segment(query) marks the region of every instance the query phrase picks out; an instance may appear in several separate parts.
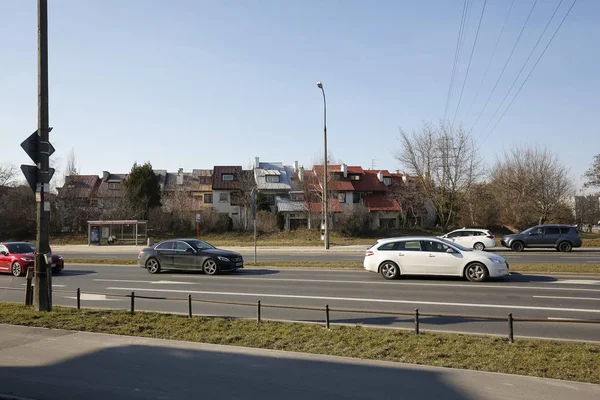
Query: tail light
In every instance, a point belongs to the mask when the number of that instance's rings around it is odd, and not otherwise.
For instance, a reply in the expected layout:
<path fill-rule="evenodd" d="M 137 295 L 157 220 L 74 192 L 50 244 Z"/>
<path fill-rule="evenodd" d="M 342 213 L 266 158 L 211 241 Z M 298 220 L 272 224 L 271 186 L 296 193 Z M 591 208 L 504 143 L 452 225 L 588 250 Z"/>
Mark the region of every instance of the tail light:
<path fill-rule="evenodd" d="M 365 256 L 370 256 L 374 255 L 374 252 L 372 251 L 367 251 L 365 254 Z"/>
<path fill-rule="evenodd" d="M 494 239 L 494 236 L 492 235 L 488 235 L 487 238 L 492 239 Z"/>

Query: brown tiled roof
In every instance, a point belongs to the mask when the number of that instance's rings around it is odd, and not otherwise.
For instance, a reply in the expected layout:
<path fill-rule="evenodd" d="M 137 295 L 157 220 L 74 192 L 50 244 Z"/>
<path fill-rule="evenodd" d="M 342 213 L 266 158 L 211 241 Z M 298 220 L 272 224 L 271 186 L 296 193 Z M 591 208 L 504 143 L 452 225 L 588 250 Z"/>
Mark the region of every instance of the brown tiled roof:
<path fill-rule="evenodd" d="M 124 182 L 127 177 L 127 174 L 110 174 L 107 181 L 102 181 L 99 186 L 97 193 L 97 198 L 115 198 L 122 197 L 125 191 L 124 188 Z M 119 189 L 109 189 L 109 183 L 120 183 Z"/>
<path fill-rule="evenodd" d="M 61 198 L 92 198 L 96 196 L 100 185 L 100 178 L 95 175 L 70 175 L 65 178 L 65 182 L 62 188 L 57 189 Z"/>
<path fill-rule="evenodd" d="M 369 194 L 364 197 L 365 206 L 366 206 L 369 212 L 376 211 L 383 211 L 400 212 L 401 208 L 397 200 L 391 199 L 384 194 Z"/>
<path fill-rule="evenodd" d="M 328 203 L 328 207 L 330 212 L 337 213 L 342 213 L 342 208 L 338 200 L 339 199 L 331 198 Z M 312 202 L 308 205 L 310 206 L 311 213 L 321 213 L 323 209 L 323 205 L 322 202 Z"/>
<path fill-rule="evenodd" d="M 387 187 L 377 177 L 378 171 L 365 170 L 360 166 L 346 166 L 348 176 L 349 175 L 360 175 L 360 180 L 352 180 L 348 177 L 343 177 L 340 165 L 332 165 L 327 167 L 330 172 L 340 176 L 340 180 L 331 179 L 328 183 L 328 189 L 333 191 L 348 192 L 383 192 L 387 191 Z M 323 165 L 316 165 L 312 167 L 320 183 L 323 179 Z M 386 177 L 392 175 L 387 171 L 382 171 Z"/>
<path fill-rule="evenodd" d="M 242 172 L 242 166 L 215 166 L 213 171 L 213 175 L 212 190 L 233 190 L 239 188 L 239 183 L 236 176 Z M 222 176 L 227 174 L 234 175 L 234 181 L 223 181 Z"/>

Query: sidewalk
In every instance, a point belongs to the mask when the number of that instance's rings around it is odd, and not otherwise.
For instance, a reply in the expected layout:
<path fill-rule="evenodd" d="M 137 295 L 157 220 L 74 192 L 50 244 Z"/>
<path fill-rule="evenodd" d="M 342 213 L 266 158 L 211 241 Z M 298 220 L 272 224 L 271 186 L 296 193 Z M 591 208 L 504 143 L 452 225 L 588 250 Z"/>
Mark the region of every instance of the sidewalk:
<path fill-rule="evenodd" d="M 316 399 L 435 399 L 462 400 L 520 400 L 531 399 L 560 400 L 564 399 L 591 400 L 600 399 L 600 385 L 595 385 L 529 377 L 432 367 L 286 352 L 79 332 L 0 325 L 0 398 L 6 394 L 44 400 L 86 399 L 90 400 L 119 399 Z"/>
<path fill-rule="evenodd" d="M 329 250 L 325 250 L 323 246 L 257 246 L 257 252 L 268 252 L 273 253 L 277 252 L 296 253 L 358 253 L 363 254 L 370 245 L 349 245 L 347 246 L 332 246 Z M 63 253 L 89 253 L 91 250 L 98 254 L 109 253 L 137 253 L 146 246 L 117 245 L 113 246 L 66 245 L 52 245 L 52 251 L 58 254 Z M 254 246 L 224 246 L 220 248 L 238 252 L 250 252 L 254 250 Z"/>

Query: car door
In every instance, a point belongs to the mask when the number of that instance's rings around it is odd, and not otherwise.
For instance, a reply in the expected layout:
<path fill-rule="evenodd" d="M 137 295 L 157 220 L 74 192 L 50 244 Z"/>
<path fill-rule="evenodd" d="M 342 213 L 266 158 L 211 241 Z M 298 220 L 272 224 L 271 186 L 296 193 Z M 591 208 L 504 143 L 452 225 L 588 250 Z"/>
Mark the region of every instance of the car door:
<path fill-rule="evenodd" d="M 475 234 L 475 233 L 476 232 L 472 231 L 465 230 L 460 232 L 460 236 L 458 236 L 454 242 L 458 244 L 468 248 L 472 248 L 474 244 Z"/>
<path fill-rule="evenodd" d="M 421 244 L 419 240 L 403 240 L 395 243 L 393 251 L 395 255 L 395 261 L 397 262 L 401 269 L 402 274 L 414 274 L 418 275 L 422 274 L 426 274 L 426 261 L 421 250 Z"/>
<path fill-rule="evenodd" d="M 450 247 L 446 244 L 436 240 L 421 240 L 421 246 L 427 259 L 426 272 L 429 275 L 460 275 L 463 263 L 464 257 L 460 252 L 456 251 L 452 253 L 447 252 Z"/>
<path fill-rule="evenodd" d="M 547 245 L 545 246 L 552 245 L 556 245 L 560 238 L 560 227 L 558 226 L 553 225 L 549 226 L 546 226 L 544 231 L 543 242 L 542 244 Z"/>
<path fill-rule="evenodd" d="M 529 231 L 523 238 L 525 245 L 529 247 L 538 247 L 543 244 L 544 240 L 544 227 L 540 226 L 536 226 Z"/>
<path fill-rule="evenodd" d="M 0 271 L 5 271 L 9 270 L 9 259 L 8 255 L 0 254 Z M 8 254 L 8 250 L 6 246 L 2 245 L 0 245 L 0 253 L 3 252 L 7 254 Z"/>
<path fill-rule="evenodd" d="M 168 268 L 173 267 L 173 261 L 175 241 L 169 241 L 158 244 L 155 248 L 156 256 L 159 261 L 160 265 L 164 268 Z"/>
<path fill-rule="evenodd" d="M 175 245 L 173 259 L 174 267 L 180 269 L 196 269 L 196 259 L 198 258 L 195 250 L 187 243 L 183 241 L 177 241 Z"/>

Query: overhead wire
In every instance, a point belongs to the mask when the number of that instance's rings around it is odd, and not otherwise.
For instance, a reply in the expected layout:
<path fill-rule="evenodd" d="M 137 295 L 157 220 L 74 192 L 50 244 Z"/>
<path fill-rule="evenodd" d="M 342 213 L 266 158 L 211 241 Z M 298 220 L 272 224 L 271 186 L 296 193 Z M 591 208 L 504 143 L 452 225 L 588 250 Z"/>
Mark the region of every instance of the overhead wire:
<path fill-rule="evenodd" d="M 497 88 L 500 81 L 512 57 L 517 46 L 528 23 L 538 1 L 539 0 L 535 0 L 522 27 L 520 32 L 506 61 L 499 75 L 493 88 L 484 105 L 475 122 L 469 131 L 472 131 L 479 121 Z"/>
<path fill-rule="evenodd" d="M 452 89 L 453 87 L 458 63 L 461 46 L 461 42 L 463 37 L 465 23 L 467 11 L 468 0 L 464 0 L 460 26 L 457 41 L 455 52 L 453 65 L 450 82 L 447 95 L 446 103 L 444 111 L 444 120 L 445 122 L 450 101 Z"/>
<path fill-rule="evenodd" d="M 526 77 L 506 108 L 492 129 L 484 139 L 482 143 L 487 139 L 496 128 L 509 109 L 520 92 L 537 66 L 539 62 L 552 42 L 568 16 L 578 0 L 574 0 L 567 12 L 563 18 L 552 36 L 533 66 L 529 73 Z"/>
<path fill-rule="evenodd" d="M 523 65 L 502 100 L 498 106 L 490 119 L 482 131 L 482 133 L 486 133 L 487 129 L 494 119 L 504 104 L 509 95 L 516 84 L 521 75 L 528 63 L 538 46 L 547 30 L 557 13 L 564 0 L 560 0 L 548 22 L 545 26 L 537 41 L 532 49 Z"/>
<path fill-rule="evenodd" d="M 488 0 L 484 0 L 484 2 L 481 13 L 476 33 L 468 63 L 464 81 L 462 86 L 461 91 L 455 112 L 451 125 L 451 130 L 452 130 L 456 119 L 464 91 L 467 82 L 471 64 L 478 38 L 486 6 Z"/>

